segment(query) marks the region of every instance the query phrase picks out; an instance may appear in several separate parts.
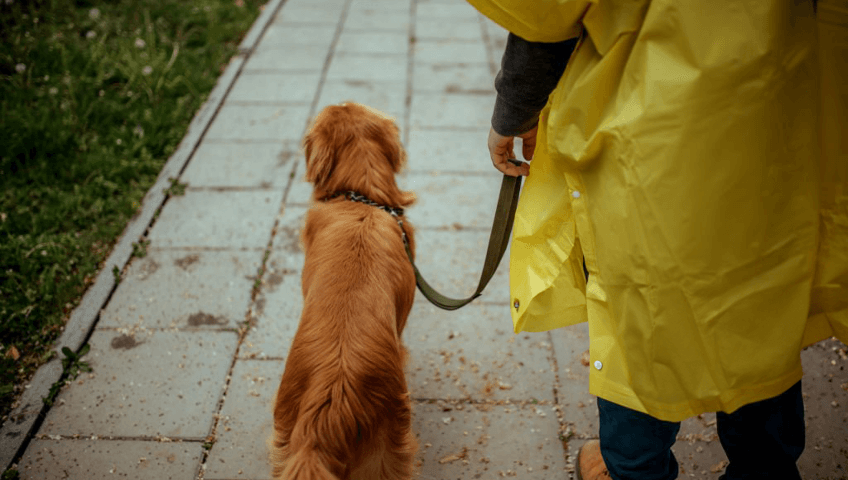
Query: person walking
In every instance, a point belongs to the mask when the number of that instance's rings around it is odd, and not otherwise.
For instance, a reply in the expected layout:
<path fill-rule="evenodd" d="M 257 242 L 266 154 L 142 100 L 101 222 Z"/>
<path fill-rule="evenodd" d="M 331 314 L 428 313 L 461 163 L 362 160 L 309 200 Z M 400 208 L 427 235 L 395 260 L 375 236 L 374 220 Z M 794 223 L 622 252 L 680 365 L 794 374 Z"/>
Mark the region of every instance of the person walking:
<path fill-rule="evenodd" d="M 578 453 L 578 479 L 674 479 L 679 468 L 671 450 L 682 420 L 706 412 L 717 412 L 717 433 L 730 462 L 722 479 L 800 479 L 796 463 L 805 446 L 800 351 L 806 346 L 832 336 L 848 342 L 848 141 L 844 134 L 848 117 L 848 54 L 848 16 L 845 2 L 733 0 L 706 3 L 665 0 L 468 0 L 477 10 L 511 32 L 495 84 L 497 93 L 488 145 L 495 168 L 508 175 L 527 175 L 515 220 L 510 263 L 511 308 L 515 331 L 543 331 L 588 321 L 590 341 L 589 391 L 598 397 L 599 441 L 588 441 Z M 523 140 L 524 163 L 513 165 L 515 137 Z"/>

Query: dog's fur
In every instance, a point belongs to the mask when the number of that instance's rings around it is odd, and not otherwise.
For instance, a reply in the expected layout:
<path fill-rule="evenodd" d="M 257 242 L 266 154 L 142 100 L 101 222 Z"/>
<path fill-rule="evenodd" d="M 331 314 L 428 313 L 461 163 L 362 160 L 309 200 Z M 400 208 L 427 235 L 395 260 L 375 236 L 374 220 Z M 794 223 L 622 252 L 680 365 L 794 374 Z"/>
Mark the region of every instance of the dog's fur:
<path fill-rule="evenodd" d="M 307 180 L 313 183 L 313 202 L 307 213 L 301 239 L 306 256 L 302 277 L 303 311 L 276 397 L 274 412 L 274 435 L 271 441 L 273 478 L 289 480 L 337 479 L 346 480 L 403 480 L 411 478 L 417 444 L 411 430 L 411 404 L 404 373 L 406 352 L 400 338 L 413 302 L 416 287 L 413 268 L 404 248 L 399 223 L 385 211 L 340 197 L 329 199 L 336 192 L 356 191 L 383 205 L 403 208 L 414 202 L 414 194 L 399 190 L 394 178 L 406 162 L 395 123 L 375 110 L 353 103 L 327 107 L 318 115 L 304 141 Z M 404 229 L 414 252 L 413 229 L 404 219 Z"/>

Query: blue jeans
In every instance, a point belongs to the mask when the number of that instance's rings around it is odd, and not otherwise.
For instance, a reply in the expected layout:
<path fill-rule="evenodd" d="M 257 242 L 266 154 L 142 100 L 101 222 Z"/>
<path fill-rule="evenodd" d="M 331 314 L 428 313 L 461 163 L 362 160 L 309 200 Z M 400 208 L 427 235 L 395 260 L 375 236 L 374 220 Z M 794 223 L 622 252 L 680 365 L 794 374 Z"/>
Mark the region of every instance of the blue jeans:
<path fill-rule="evenodd" d="M 776 397 L 744 406 L 730 414 L 720 412 L 716 413 L 718 435 L 730 464 L 719 480 L 756 480 L 801 480 L 796 463 L 804 449 L 805 441 L 804 409 L 800 381 L 784 393 Z M 680 427 L 680 422 L 666 422 L 599 398 L 598 405 L 600 416 L 600 439 L 602 456 L 613 480 L 669 480 L 677 478 L 679 466 L 671 450 Z"/>

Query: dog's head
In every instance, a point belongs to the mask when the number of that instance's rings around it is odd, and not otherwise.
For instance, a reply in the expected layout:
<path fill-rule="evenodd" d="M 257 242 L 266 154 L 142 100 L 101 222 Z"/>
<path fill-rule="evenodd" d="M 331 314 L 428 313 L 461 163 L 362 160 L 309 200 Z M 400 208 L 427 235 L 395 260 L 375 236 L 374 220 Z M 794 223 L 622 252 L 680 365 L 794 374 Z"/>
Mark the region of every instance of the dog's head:
<path fill-rule="evenodd" d="M 400 141 L 398 128 L 391 119 L 377 110 L 355 103 L 327 106 L 318 114 L 303 141 L 306 158 L 306 180 L 314 184 L 313 198 L 321 199 L 338 192 L 356 191 L 379 203 L 392 206 L 406 206 L 414 202 L 414 194 L 399 190 L 394 177 L 405 165 L 405 153 Z"/>

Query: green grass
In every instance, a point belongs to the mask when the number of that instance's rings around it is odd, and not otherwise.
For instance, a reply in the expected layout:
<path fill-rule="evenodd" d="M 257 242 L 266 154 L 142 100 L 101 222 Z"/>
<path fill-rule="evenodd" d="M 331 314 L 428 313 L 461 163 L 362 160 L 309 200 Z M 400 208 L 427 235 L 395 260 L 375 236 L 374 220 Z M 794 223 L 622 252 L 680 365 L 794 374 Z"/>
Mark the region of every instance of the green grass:
<path fill-rule="evenodd" d="M 179 141 L 257 15 L 263 0 L 154 0 L 50 1 L 0 0 L 0 417 L 8 414 L 12 403 L 36 368 L 50 357 L 51 347 L 71 313 L 96 275 L 128 220 L 139 210 L 141 200 Z"/>

